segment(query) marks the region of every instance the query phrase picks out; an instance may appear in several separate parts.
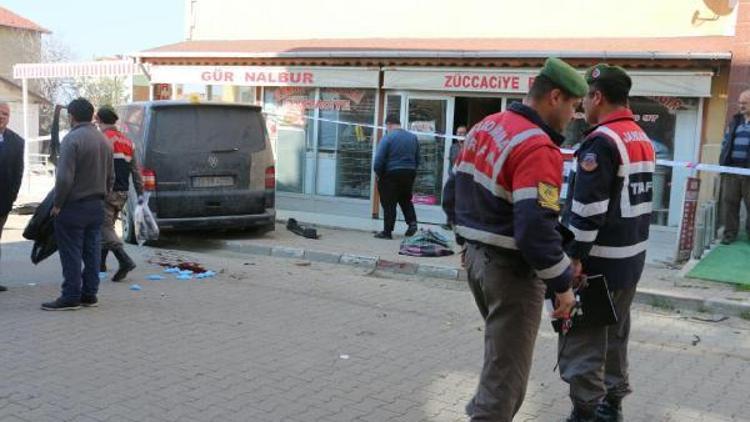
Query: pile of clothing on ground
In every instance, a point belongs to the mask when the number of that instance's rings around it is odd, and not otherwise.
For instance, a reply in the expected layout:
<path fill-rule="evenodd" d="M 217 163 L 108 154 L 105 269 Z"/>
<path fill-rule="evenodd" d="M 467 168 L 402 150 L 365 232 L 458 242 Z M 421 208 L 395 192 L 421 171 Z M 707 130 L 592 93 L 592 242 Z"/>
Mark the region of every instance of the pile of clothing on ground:
<path fill-rule="evenodd" d="M 422 257 L 435 257 L 446 256 L 454 254 L 451 242 L 446 236 L 428 229 L 421 229 L 415 235 L 405 238 L 401 243 L 399 251 L 399 255 L 404 255 Z"/>

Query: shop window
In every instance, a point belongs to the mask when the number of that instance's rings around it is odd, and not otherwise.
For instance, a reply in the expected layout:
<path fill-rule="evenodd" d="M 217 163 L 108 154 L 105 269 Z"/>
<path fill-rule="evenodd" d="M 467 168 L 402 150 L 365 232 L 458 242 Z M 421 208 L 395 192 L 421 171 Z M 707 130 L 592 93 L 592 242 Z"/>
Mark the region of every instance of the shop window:
<path fill-rule="evenodd" d="M 697 116 L 698 100 L 694 98 L 662 97 L 630 97 L 630 106 L 636 121 L 652 140 L 657 159 L 668 160 L 674 160 L 676 151 L 685 150 L 688 158 L 682 158 L 690 161 L 690 153 L 693 149 L 694 139 L 677 139 L 676 133 L 684 125 L 683 132 L 689 133 L 694 132 L 694 123 Z M 682 176 L 673 181 L 671 167 L 657 165 L 653 180 L 653 204 L 652 223 L 658 225 L 668 225 L 670 220 L 674 220 L 674 216 L 670 217 L 670 202 L 673 197 L 680 197 L 674 193 L 679 192 L 684 181 Z M 566 139 L 563 146 L 570 148 L 577 148 L 590 126 L 585 120 L 583 112 L 579 111 L 564 133 Z"/>
<path fill-rule="evenodd" d="M 119 129 L 130 139 L 135 142 L 138 150 L 143 151 L 144 133 L 144 108 L 141 106 L 128 106 L 121 109 L 120 114 L 120 118 L 117 124 Z"/>
<path fill-rule="evenodd" d="M 256 104 L 256 88 L 249 86 L 239 86 L 238 89 L 238 102 L 245 104 Z"/>
<path fill-rule="evenodd" d="M 401 107 L 402 95 L 387 95 L 386 100 L 386 117 L 395 116 L 400 118 L 401 114 Z"/>
<path fill-rule="evenodd" d="M 446 134 L 446 117 L 447 101 L 443 99 L 426 99 L 410 98 L 408 102 L 408 124 L 407 129 L 413 132 L 417 132 L 420 148 L 420 163 L 415 181 L 413 201 L 418 204 L 437 205 L 441 204 L 441 197 L 443 182 L 444 150 L 445 140 L 443 136 L 429 135 L 434 134 Z"/>
<path fill-rule="evenodd" d="M 223 100 L 223 94 L 226 89 L 231 89 L 231 87 L 226 87 L 219 85 L 209 85 L 207 88 L 207 101 L 222 102 Z"/>
<path fill-rule="evenodd" d="M 664 97 L 632 97 L 630 102 L 636 121 L 647 134 L 653 143 L 657 159 L 666 160 L 684 160 L 691 161 L 694 149 L 695 133 L 695 124 L 697 117 L 698 99 L 692 98 Z M 679 216 L 669 214 L 676 214 L 679 204 L 671 204 L 672 201 L 680 200 L 685 182 L 685 175 L 680 172 L 675 173 L 671 167 L 657 165 L 653 180 L 653 206 L 652 223 L 660 225 L 674 225 Z M 691 136 L 684 136 L 687 132 Z"/>
<path fill-rule="evenodd" d="M 372 125 L 375 113 L 375 90 L 367 89 L 343 89 L 325 88 L 320 90 L 320 100 L 314 103 L 320 118 L 318 133 L 317 173 L 316 193 L 320 195 L 349 197 L 366 199 L 370 197 L 373 131 Z"/>
<path fill-rule="evenodd" d="M 189 100 L 193 98 L 196 98 L 200 100 L 207 100 L 207 86 L 200 84 L 180 84 L 175 86 L 175 99 L 180 100 Z"/>
<path fill-rule="evenodd" d="M 274 148 L 276 163 L 277 189 L 282 192 L 305 193 L 311 193 L 312 156 L 313 146 L 312 140 L 313 136 L 314 123 L 312 119 L 314 110 L 307 106 L 315 101 L 315 89 L 309 88 L 287 87 L 265 88 L 264 99 L 266 118 L 270 140 Z"/>

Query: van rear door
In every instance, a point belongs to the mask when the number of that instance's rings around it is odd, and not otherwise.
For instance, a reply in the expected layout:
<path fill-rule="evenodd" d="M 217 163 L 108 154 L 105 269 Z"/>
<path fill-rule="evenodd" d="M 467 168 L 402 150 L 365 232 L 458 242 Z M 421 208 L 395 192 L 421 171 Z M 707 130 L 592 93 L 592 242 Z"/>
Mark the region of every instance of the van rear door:
<path fill-rule="evenodd" d="M 265 132 L 259 108 L 239 105 L 181 104 L 154 107 L 151 119 L 146 167 L 155 173 L 157 206 L 159 218 L 180 218 L 254 214 L 264 212 L 264 181 L 251 181 L 251 172 L 254 165 L 266 167 L 267 163 L 253 163 L 253 157 L 266 156 L 258 153 L 266 149 Z M 256 169 L 262 173 L 266 169 Z"/>

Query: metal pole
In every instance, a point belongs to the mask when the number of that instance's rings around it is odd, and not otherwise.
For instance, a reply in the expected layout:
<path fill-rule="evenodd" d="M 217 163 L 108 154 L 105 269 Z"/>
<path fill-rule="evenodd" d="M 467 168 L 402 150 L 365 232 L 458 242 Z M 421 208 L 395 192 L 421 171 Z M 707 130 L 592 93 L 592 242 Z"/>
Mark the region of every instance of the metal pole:
<path fill-rule="evenodd" d="M 26 185 L 27 193 L 31 192 L 30 174 L 29 169 L 29 163 L 30 145 L 29 138 L 28 115 L 28 83 L 26 78 L 22 78 L 22 96 L 23 118 L 23 136 L 25 141 L 24 156 L 24 162 L 23 181 Z"/>

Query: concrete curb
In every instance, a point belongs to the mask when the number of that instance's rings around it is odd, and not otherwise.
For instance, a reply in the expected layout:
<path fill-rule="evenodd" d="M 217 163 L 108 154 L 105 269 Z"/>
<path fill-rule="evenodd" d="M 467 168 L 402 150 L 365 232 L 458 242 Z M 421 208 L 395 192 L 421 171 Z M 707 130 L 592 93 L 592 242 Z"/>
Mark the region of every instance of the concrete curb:
<path fill-rule="evenodd" d="M 346 265 L 375 270 L 381 272 L 425 277 L 460 282 L 464 282 L 468 279 L 465 269 L 454 267 L 432 265 L 382 259 L 378 256 L 361 255 L 321 251 L 290 247 L 258 245 L 239 241 L 224 241 L 225 247 L 236 252 L 255 255 L 270 256 L 282 258 L 305 259 L 313 262 Z M 750 313 L 750 304 L 730 300 L 713 298 L 705 298 L 654 289 L 639 288 L 635 297 L 635 302 L 665 309 L 679 309 L 747 317 Z"/>

